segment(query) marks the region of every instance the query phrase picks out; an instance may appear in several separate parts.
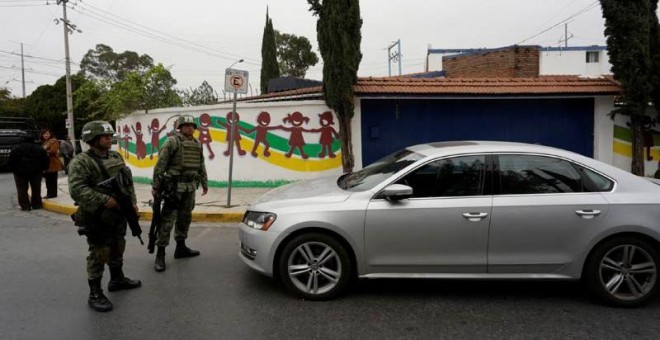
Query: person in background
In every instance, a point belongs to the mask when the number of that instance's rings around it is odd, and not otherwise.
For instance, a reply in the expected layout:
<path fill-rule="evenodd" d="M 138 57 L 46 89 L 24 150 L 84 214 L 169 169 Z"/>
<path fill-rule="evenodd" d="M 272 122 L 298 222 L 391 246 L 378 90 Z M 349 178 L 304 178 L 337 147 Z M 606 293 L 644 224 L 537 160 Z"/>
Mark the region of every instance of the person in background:
<path fill-rule="evenodd" d="M 58 172 L 64 167 L 59 159 L 59 143 L 50 129 L 46 128 L 41 131 L 41 135 L 42 145 L 49 158 L 49 164 L 48 169 L 44 172 L 44 176 L 46 183 L 47 192 L 45 198 L 53 198 L 57 197 L 57 184 Z"/>
<path fill-rule="evenodd" d="M 42 172 L 48 168 L 49 160 L 45 150 L 38 144 L 33 135 L 25 134 L 22 138 L 21 144 L 12 151 L 8 159 L 8 164 L 9 168 L 13 173 L 17 192 L 18 200 L 21 210 L 28 211 L 42 208 L 41 188 Z M 29 188 L 31 192 L 31 198 L 28 192 Z"/>
<path fill-rule="evenodd" d="M 74 153 L 74 149 L 72 144 L 70 140 L 70 136 L 66 134 L 65 139 L 59 141 L 60 153 L 63 159 L 64 163 L 64 168 L 65 174 L 68 174 L 68 165 L 73 157 Z"/>

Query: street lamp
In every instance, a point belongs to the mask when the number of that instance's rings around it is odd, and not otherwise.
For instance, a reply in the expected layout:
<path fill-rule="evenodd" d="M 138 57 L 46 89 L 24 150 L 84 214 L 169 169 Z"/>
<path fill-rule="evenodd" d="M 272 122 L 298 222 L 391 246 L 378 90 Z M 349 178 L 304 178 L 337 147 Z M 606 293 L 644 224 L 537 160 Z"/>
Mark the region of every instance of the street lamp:
<path fill-rule="evenodd" d="M 239 60 L 230 65 L 228 69 L 232 69 L 233 66 L 238 63 L 241 63 L 245 60 L 243 59 L 239 59 Z"/>

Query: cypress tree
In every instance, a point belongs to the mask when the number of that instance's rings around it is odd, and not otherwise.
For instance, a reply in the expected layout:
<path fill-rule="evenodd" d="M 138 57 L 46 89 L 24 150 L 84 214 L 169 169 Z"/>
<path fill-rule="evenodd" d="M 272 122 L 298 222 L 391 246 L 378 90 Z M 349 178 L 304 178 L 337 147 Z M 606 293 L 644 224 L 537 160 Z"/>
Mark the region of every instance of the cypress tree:
<path fill-rule="evenodd" d="M 261 93 L 264 94 L 268 93 L 268 80 L 280 77 L 279 76 L 279 67 L 277 61 L 277 56 L 275 36 L 272 21 L 269 17 L 267 9 L 266 20 L 262 41 L 262 64 L 260 76 L 260 81 Z"/>
<path fill-rule="evenodd" d="M 658 94 L 658 81 L 656 72 L 658 71 L 658 19 L 656 13 L 658 0 L 600 0 L 605 22 L 605 33 L 612 70 L 615 79 L 621 83 L 624 104 L 614 110 L 612 114 L 621 114 L 629 116 L 632 133 L 632 161 L 631 172 L 639 176 L 644 176 L 644 126 L 653 121 L 649 111 L 649 104 Z"/>
<path fill-rule="evenodd" d="M 362 22 L 358 0 L 307 0 L 311 7 L 310 10 L 318 17 L 317 26 L 317 38 L 321 55 L 324 61 L 323 70 L 323 92 L 326 103 L 337 115 L 340 127 L 341 150 L 343 170 L 347 172 L 352 171 L 354 164 L 351 137 L 351 119 L 354 113 L 354 93 L 353 86 L 357 81 L 357 73 L 362 56 L 360 47 Z"/>

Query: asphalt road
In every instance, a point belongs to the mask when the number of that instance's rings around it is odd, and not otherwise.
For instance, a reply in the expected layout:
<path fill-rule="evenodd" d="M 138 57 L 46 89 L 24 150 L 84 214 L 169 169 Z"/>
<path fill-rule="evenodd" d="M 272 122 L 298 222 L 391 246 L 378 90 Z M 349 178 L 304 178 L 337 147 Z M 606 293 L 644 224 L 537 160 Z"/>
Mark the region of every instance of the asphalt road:
<path fill-rule="evenodd" d="M 153 258 L 136 239 L 129 238 L 125 258 L 125 272 L 129 277 L 142 279 L 143 287 L 130 291 L 107 293 L 116 309 L 108 314 L 97 313 L 88 308 L 86 302 L 88 291 L 85 269 L 86 244 L 66 217 L 45 211 L 18 212 L 12 177 L 5 173 L 0 176 L 0 338 L 5 339 L 280 339 L 294 338 L 315 339 L 394 339 L 465 338 L 548 339 L 583 338 L 620 339 L 625 338 L 660 339 L 660 298 L 641 309 L 619 309 L 606 307 L 592 302 L 578 283 L 528 282 L 497 282 L 390 280 L 361 281 L 347 296 L 328 302 L 303 301 L 286 294 L 280 285 L 247 269 L 238 258 L 237 228 L 235 224 L 209 225 L 193 225 L 188 244 L 203 251 L 199 258 L 173 260 L 173 249 L 168 248 L 166 273 L 156 273 L 153 269 Z"/>

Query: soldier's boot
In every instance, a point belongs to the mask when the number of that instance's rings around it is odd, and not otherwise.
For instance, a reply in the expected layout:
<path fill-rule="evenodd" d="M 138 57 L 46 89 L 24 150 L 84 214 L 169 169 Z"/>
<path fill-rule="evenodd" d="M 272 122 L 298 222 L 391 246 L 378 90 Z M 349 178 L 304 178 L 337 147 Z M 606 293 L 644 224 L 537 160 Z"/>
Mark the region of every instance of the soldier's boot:
<path fill-rule="evenodd" d="M 141 286 L 141 280 L 133 280 L 123 275 L 123 271 L 121 266 L 114 266 L 110 268 L 111 279 L 108 284 L 108 291 L 112 292 L 120 290 L 132 289 L 137 288 Z"/>
<path fill-rule="evenodd" d="M 154 267 L 155 271 L 160 272 L 161 272 L 165 271 L 166 267 L 165 260 L 165 247 L 161 246 L 157 246 L 157 252 L 155 260 Z"/>
<path fill-rule="evenodd" d="M 185 240 L 177 240 L 176 243 L 177 243 L 176 248 L 174 254 L 174 258 L 181 258 L 194 257 L 200 255 L 200 251 L 194 250 L 187 247 L 185 243 Z"/>
<path fill-rule="evenodd" d="M 112 304 L 103 293 L 101 286 L 101 278 L 96 279 L 89 279 L 88 281 L 90 289 L 90 292 L 88 300 L 88 305 L 96 311 L 101 312 L 107 312 L 112 310 L 113 306 Z"/>

